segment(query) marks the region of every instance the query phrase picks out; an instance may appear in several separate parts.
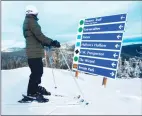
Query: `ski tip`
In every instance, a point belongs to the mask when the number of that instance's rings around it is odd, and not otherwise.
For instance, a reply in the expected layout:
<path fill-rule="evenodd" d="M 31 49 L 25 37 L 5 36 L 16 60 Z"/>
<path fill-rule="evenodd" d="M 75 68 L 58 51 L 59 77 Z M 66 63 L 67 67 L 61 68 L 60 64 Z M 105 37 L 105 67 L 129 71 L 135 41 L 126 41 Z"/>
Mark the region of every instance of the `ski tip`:
<path fill-rule="evenodd" d="M 27 95 L 23 94 L 21 95 L 24 97 Z"/>
<path fill-rule="evenodd" d="M 87 105 L 89 105 L 88 101 L 86 104 Z"/>
<path fill-rule="evenodd" d="M 19 101 L 16 102 L 21 103 L 22 103 L 20 99 Z"/>
<path fill-rule="evenodd" d="M 80 102 L 84 102 L 86 100 L 82 99 L 81 98 Z"/>

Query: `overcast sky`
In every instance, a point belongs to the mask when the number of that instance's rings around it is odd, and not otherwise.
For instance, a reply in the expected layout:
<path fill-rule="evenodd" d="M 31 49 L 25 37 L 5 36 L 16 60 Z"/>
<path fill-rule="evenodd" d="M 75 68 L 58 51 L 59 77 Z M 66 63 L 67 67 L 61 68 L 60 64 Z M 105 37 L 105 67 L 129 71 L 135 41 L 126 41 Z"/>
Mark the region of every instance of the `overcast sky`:
<path fill-rule="evenodd" d="M 141 26 L 142 24 L 142 17 L 141 13 L 142 3 L 141 1 L 135 1 L 137 2 L 131 1 L 2 1 L 2 33 L 2 47 L 3 49 L 9 47 L 24 47 L 25 45 L 25 40 L 22 34 L 22 26 L 25 15 L 25 9 L 26 5 L 35 5 L 39 11 L 39 24 L 41 25 L 43 33 L 47 36 L 54 39 L 58 39 L 58 41 L 63 42 L 72 41 L 76 39 L 78 24 L 80 19 L 85 18 L 89 18 L 103 16 L 118 14 L 123 13 L 127 13 L 128 17 L 127 18 L 127 24 L 126 31 L 123 36 L 131 36 L 140 35 L 142 30 Z"/>

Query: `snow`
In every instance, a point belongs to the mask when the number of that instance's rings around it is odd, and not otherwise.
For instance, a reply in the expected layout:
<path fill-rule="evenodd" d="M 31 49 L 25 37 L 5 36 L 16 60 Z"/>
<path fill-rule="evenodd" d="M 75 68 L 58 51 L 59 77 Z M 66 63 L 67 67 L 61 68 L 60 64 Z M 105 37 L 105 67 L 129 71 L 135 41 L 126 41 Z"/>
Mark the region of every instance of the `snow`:
<path fill-rule="evenodd" d="M 22 93 L 26 93 L 27 86 L 29 77 L 30 71 L 28 67 L 23 67 L 25 68 L 20 68 L 12 70 L 2 70 L 2 100 L 1 98 L 2 104 L 2 115 L 86 115 L 92 115 L 90 114 L 97 115 L 124 115 L 142 115 L 142 97 L 142 93 L 141 89 L 142 85 L 142 80 L 138 78 L 132 79 L 108 79 L 106 89 L 101 85 L 102 83 L 103 77 L 84 74 L 82 73 L 79 74 L 79 78 L 73 78 L 68 70 L 54 69 L 55 78 L 57 89 L 53 88 L 55 87 L 52 74 L 52 69 L 48 68 L 44 68 L 44 73 L 42 79 L 42 84 L 47 90 L 52 92 L 52 94 L 59 94 L 68 96 L 70 97 L 60 97 L 48 96 L 50 102 L 46 103 L 33 103 L 21 104 L 16 102 L 22 98 Z M 72 97 L 78 95 L 79 93 L 74 79 L 77 81 L 84 95 L 85 100 L 90 103 L 87 105 L 68 105 L 65 103 L 75 103 L 76 100 L 73 100 Z"/>

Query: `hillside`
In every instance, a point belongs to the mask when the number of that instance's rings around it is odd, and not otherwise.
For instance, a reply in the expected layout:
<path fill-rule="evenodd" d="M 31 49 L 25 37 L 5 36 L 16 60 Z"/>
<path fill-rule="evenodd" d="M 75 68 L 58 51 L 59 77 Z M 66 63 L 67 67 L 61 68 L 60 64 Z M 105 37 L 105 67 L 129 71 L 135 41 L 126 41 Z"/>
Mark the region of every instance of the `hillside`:
<path fill-rule="evenodd" d="M 2 115 L 142 115 L 141 109 L 142 105 L 141 103 L 142 99 L 142 95 L 141 91 L 142 81 L 140 78 L 130 79 L 118 79 L 114 80 L 112 79 L 108 79 L 106 88 L 101 86 L 103 77 L 97 76 L 93 76 L 81 73 L 76 81 L 77 81 L 84 95 L 85 100 L 90 103 L 87 106 L 83 105 L 66 105 L 69 103 L 76 103 L 76 100 L 73 100 L 72 97 L 80 94 L 74 80 L 69 71 L 65 70 L 54 69 L 55 78 L 57 89 L 55 90 L 55 86 L 53 82 L 52 71 L 50 68 L 44 68 L 44 73 L 42 79 L 42 85 L 49 91 L 53 94 L 65 95 L 69 97 L 56 97 L 52 96 L 48 97 L 50 101 L 47 103 L 34 103 L 18 104 L 17 101 L 21 98 L 21 94 L 26 92 L 29 76 L 30 72 L 29 68 L 25 67 L 23 68 L 18 68 L 18 69 L 2 71 L 2 97 L 1 101 L 2 101 L 1 105 L 2 109 L 1 108 Z"/>

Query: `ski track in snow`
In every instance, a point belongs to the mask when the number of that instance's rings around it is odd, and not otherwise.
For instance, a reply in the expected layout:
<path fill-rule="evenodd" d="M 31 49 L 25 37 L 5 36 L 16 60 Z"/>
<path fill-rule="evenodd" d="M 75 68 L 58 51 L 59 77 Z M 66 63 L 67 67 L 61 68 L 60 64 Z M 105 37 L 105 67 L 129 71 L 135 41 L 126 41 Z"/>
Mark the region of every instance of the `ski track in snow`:
<path fill-rule="evenodd" d="M 62 97 L 48 96 L 50 101 L 47 103 L 31 103 L 21 104 L 16 102 L 22 98 L 22 94 L 26 93 L 30 71 L 28 67 L 23 67 L 25 68 L 20 68 L 12 70 L 2 70 L 2 115 L 68 115 L 87 115 L 91 114 L 96 115 L 116 115 L 114 114 L 121 115 L 142 115 L 142 90 L 141 92 L 142 84 L 142 79 L 137 78 L 133 79 L 118 79 L 114 80 L 112 79 L 108 79 L 106 89 L 101 85 L 103 78 L 100 76 L 94 76 L 80 73 L 78 79 L 76 79 L 81 89 L 84 94 L 85 98 L 89 104 L 88 106 L 82 105 L 66 105 L 69 103 L 76 103 L 77 100 L 74 100 L 68 97 Z M 44 73 L 42 79 L 42 85 L 49 91 L 54 94 L 64 95 L 72 97 L 80 94 L 72 76 L 70 72 L 66 70 L 54 69 L 54 73 L 57 86 L 57 89 L 53 88 L 55 87 L 52 75 L 52 69 L 48 68 L 44 68 Z"/>

